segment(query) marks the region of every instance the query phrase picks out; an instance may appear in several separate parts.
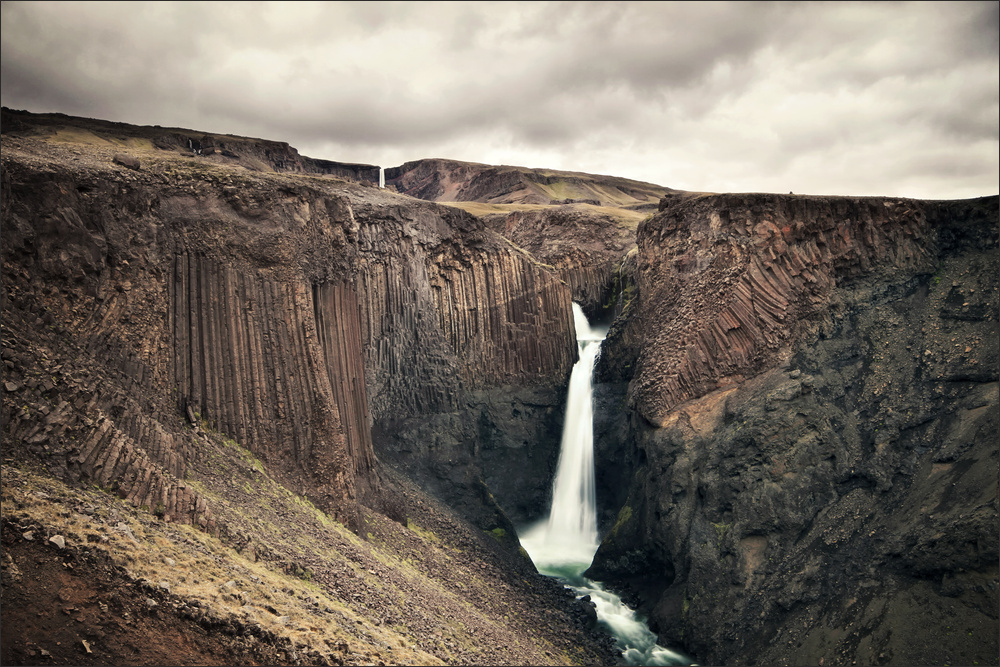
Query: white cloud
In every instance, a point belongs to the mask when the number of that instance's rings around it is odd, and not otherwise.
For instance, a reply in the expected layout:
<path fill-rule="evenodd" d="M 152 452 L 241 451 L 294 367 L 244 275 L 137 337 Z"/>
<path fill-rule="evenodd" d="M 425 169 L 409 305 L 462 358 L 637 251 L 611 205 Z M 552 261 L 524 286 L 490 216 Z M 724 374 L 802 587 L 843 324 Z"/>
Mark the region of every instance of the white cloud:
<path fill-rule="evenodd" d="M 3 3 L 1 88 L 4 106 L 261 137 L 288 142 L 313 157 L 393 166 L 426 156 L 614 174 L 686 189 L 787 191 L 847 194 L 901 194 L 935 199 L 997 193 L 998 100 L 997 3 L 699 3 L 620 2 L 376 3 L 64 3 Z"/>

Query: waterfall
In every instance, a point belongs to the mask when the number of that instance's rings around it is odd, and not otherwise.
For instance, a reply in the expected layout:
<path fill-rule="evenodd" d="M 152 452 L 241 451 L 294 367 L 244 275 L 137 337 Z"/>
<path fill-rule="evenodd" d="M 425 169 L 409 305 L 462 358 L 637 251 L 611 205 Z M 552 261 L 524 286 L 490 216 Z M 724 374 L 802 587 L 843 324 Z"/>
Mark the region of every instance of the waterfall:
<path fill-rule="evenodd" d="M 379 188 L 384 188 L 385 186 L 385 179 L 384 168 L 380 167 L 379 168 Z"/>
<path fill-rule="evenodd" d="M 541 573 L 558 578 L 581 598 L 588 594 L 595 605 L 599 622 L 613 635 L 626 663 L 630 665 L 691 665 L 691 660 L 686 656 L 656 644 L 656 635 L 614 594 L 605 590 L 601 584 L 584 578 L 583 573 L 589 566 L 598 547 L 593 442 L 593 371 L 607 328 L 592 328 L 578 303 L 574 303 L 572 308 L 580 357 L 571 372 L 560 452 L 553 486 L 552 503 L 548 518 L 519 532 L 521 543 Z"/>
<path fill-rule="evenodd" d="M 582 548 L 597 547 L 596 504 L 593 453 L 593 396 L 592 373 L 605 333 L 591 328 L 579 305 L 574 302 L 573 307 L 579 350 L 579 359 L 571 372 L 559 459 L 553 487 L 552 505 L 547 524 L 547 540 Z"/>

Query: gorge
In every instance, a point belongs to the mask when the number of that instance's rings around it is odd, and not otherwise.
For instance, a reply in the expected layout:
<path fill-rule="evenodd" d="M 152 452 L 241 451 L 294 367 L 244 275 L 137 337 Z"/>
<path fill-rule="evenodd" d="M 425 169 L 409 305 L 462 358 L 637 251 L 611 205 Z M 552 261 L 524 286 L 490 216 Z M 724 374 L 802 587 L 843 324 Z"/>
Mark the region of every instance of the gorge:
<path fill-rule="evenodd" d="M 252 664 L 613 664 L 621 658 L 587 603 L 537 571 L 517 532 L 548 515 L 572 368 L 579 358 L 573 304 L 609 329 L 594 369 L 595 554 L 584 576 L 615 592 L 647 617 L 659 643 L 709 664 L 997 664 L 998 478 L 1000 243 L 996 196 L 959 201 L 685 192 L 607 177 L 427 159 L 387 170 L 380 189 L 378 167 L 314 160 L 279 142 L 3 110 L 3 664 L 239 663 Z"/>

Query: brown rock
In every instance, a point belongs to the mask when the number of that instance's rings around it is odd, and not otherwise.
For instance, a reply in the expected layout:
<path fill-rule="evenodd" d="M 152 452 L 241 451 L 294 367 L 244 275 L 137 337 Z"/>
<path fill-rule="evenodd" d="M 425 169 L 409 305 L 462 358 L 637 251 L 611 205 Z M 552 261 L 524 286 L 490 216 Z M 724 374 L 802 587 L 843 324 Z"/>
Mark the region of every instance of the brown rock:
<path fill-rule="evenodd" d="M 113 157 L 113 162 L 121 166 L 137 171 L 141 168 L 139 160 L 133 156 L 120 153 L 116 153 Z"/>

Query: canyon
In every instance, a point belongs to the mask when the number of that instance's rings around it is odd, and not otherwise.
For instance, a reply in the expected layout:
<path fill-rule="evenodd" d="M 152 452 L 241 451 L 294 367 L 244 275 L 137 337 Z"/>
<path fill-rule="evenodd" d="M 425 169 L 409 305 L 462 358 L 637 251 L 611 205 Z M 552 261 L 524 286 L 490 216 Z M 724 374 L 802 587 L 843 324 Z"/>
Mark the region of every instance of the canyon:
<path fill-rule="evenodd" d="M 618 659 L 589 606 L 537 572 L 518 541 L 517 529 L 547 514 L 570 371 L 577 358 L 572 303 L 611 328 L 596 367 L 594 438 L 601 545 L 587 575 L 612 586 L 646 615 L 661 641 L 709 664 L 997 664 L 998 478 L 1000 243 L 997 196 L 958 201 L 685 192 L 619 178 L 434 159 L 387 169 L 380 189 L 378 167 L 309 159 L 281 142 L 3 109 L 3 586 L 5 595 L 4 664 L 157 664 L 184 659 L 207 664 L 610 664 Z M 46 640 L 65 617 L 77 618 L 56 643 Z M 153 628 L 169 642 L 136 641 Z"/>

